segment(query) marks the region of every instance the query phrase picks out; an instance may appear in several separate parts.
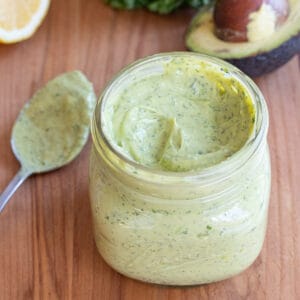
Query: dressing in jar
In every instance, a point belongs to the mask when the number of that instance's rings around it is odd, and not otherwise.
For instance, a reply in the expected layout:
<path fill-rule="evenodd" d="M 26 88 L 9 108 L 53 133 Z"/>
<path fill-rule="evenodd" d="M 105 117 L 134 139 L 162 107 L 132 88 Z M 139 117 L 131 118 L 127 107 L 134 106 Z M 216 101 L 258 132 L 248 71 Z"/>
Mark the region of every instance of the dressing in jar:
<path fill-rule="evenodd" d="M 266 104 L 258 88 L 247 76 L 231 65 L 218 59 L 194 53 L 175 52 L 155 55 L 138 61 L 121 71 L 107 86 L 97 104 L 92 122 L 93 146 L 90 159 L 90 195 L 96 245 L 104 260 L 117 271 L 129 277 L 148 282 L 171 285 L 190 285 L 208 283 L 231 277 L 246 269 L 256 258 L 261 250 L 265 234 L 270 188 L 270 165 L 267 141 L 268 115 Z"/>

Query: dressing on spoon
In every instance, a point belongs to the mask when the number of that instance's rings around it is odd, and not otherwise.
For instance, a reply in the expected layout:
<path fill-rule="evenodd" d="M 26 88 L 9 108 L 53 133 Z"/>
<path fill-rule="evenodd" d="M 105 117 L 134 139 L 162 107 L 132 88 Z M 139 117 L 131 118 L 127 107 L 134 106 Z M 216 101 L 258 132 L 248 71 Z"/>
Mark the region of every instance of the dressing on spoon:
<path fill-rule="evenodd" d="M 3 193 L 0 197 L 0 213 L 14 192 L 27 177 L 34 173 L 39 173 L 53 170 L 67 164 L 71 161 L 80 153 L 88 138 L 90 118 L 92 114 L 96 100 L 92 84 L 87 79 L 80 71 L 73 71 L 59 76 L 49 82 L 45 86 L 35 93 L 31 100 L 24 106 L 13 128 L 11 142 L 12 148 L 15 155 L 20 162 L 22 167 Z"/>

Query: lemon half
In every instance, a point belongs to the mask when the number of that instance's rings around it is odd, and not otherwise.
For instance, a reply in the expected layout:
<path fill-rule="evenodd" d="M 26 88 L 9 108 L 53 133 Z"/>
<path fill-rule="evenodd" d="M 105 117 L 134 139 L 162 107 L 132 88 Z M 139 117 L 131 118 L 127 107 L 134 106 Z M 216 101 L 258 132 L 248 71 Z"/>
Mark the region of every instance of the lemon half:
<path fill-rule="evenodd" d="M 32 36 L 35 32 L 41 23 L 45 16 L 49 8 L 50 0 L 0 0 L 0 42 L 8 44 L 13 43 L 24 40 Z"/>

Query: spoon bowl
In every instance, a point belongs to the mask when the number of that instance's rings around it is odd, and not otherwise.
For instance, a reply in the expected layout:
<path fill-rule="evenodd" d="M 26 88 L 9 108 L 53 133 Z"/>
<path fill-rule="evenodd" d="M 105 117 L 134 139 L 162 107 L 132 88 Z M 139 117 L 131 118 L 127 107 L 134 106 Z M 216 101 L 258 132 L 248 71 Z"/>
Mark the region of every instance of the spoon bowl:
<path fill-rule="evenodd" d="M 36 92 L 29 102 L 27 102 L 21 111 L 13 127 L 12 133 L 11 144 L 12 151 L 21 165 L 19 172 L 14 177 L 5 190 L 0 196 L 0 213 L 12 195 L 22 183 L 27 178 L 32 174 L 52 171 L 61 167 L 69 163 L 77 157 L 82 150 L 88 139 L 90 119 L 94 108 L 96 99 L 92 85 L 81 72 L 75 71 L 63 74 L 50 81 L 47 85 Z"/>

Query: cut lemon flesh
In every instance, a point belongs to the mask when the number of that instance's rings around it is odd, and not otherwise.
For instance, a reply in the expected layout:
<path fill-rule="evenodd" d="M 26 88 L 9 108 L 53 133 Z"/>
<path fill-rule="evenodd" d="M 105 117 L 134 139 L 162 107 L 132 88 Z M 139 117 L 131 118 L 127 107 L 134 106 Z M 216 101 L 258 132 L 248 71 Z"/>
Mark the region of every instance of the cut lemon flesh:
<path fill-rule="evenodd" d="M 20 41 L 31 37 L 38 27 L 44 18 L 49 8 L 50 0 L 0 0 L 0 42 L 5 43 L 12 43 Z"/>

